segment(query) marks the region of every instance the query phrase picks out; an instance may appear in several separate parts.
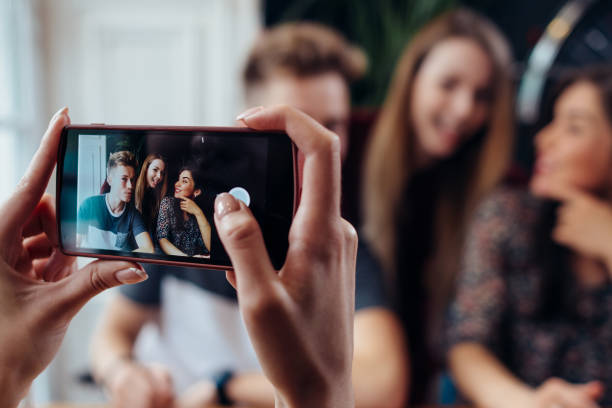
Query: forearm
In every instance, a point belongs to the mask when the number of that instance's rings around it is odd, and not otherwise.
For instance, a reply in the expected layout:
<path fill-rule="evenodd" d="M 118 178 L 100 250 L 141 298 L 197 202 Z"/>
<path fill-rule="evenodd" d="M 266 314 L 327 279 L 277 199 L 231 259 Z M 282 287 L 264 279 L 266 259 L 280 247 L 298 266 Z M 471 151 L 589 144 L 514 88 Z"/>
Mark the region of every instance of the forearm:
<path fill-rule="evenodd" d="M 131 359 L 132 351 L 135 340 L 124 333 L 114 330 L 99 330 L 92 343 L 91 350 L 91 357 L 92 369 L 94 376 L 98 381 L 105 382 L 112 373 L 122 363 Z"/>
<path fill-rule="evenodd" d="M 148 232 L 142 232 L 135 237 L 138 248 L 132 252 L 150 253 L 154 253 L 154 247 L 152 241 Z"/>
<path fill-rule="evenodd" d="M 201 234 L 204 243 L 208 251 L 210 251 L 211 243 L 211 226 L 206 218 L 202 212 L 196 216 L 196 217 Z"/>
<path fill-rule="evenodd" d="M 243 373 L 241 374 L 236 374 L 227 384 L 226 390 L 229 398 L 237 404 L 253 406 L 270 407 L 274 406 L 275 401 L 274 394 L 274 387 L 262 373 Z"/>
<path fill-rule="evenodd" d="M 180 250 L 175 246 L 167 239 L 162 237 L 159 241 L 160 245 L 161 248 L 164 253 L 168 255 L 187 256 L 187 254 L 186 254 Z"/>
<path fill-rule="evenodd" d="M 383 358 L 377 362 L 355 356 L 353 367 L 353 386 L 355 394 L 355 406 L 358 408 L 380 407 L 383 400 L 386 407 L 401 407 L 405 406 L 408 392 L 408 367 L 403 360 L 399 359 L 394 361 L 386 360 Z"/>
<path fill-rule="evenodd" d="M 482 345 L 475 343 L 461 343 L 454 346 L 449 353 L 449 364 L 453 377 L 462 393 L 478 406 L 486 408 L 514 408 L 520 406 L 527 406 L 533 392 L 531 388 L 522 382 L 509 371 L 497 358 Z"/>
<path fill-rule="evenodd" d="M 103 381 L 123 362 L 131 359 L 133 349 L 137 336 L 145 322 L 152 318 L 153 312 L 145 308 L 136 305 L 128 299 L 119 296 L 111 302 L 99 327 L 94 335 L 90 351 L 93 372 L 96 378 Z"/>
<path fill-rule="evenodd" d="M 402 407 L 406 405 L 409 388 L 409 357 L 402 325 L 398 318 L 389 310 L 379 306 L 358 310 L 355 316 L 354 335 L 354 354 L 352 370 L 356 406 L 360 408 L 379 407 L 383 400 L 386 407 Z"/>

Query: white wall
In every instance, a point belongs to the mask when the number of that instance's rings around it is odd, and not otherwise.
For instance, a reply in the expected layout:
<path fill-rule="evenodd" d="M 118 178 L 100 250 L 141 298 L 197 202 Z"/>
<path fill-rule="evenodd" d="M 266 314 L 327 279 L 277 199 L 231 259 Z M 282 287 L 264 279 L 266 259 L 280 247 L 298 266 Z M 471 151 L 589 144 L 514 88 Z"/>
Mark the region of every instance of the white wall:
<path fill-rule="evenodd" d="M 38 76 L 42 84 L 38 100 L 44 123 L 56 110 L 65 105 L 69 106 L 72 123 L 216 125 L 231 125 L 235 116 L 243 107 L 241 101 L 240 73 L 246 54 L 260 27 L 260 0 L 26 0 L 34 14 L 32 32 L 38 41 L 32 49 L 39 49 L 43 72 Z M 101 311 L 112 294 L 106 293 L 88 304 L 73 322 L 56 360 L 36 383 L 32 391 L 34 402 L 63 401 L 96 402 L 104 398 L 98 390 L 77 386 L 74 376 L 87 368 L 90 337 Z M 39 140 L 39 136 L 29 141 L 26 148 L 30 156 Z"/>

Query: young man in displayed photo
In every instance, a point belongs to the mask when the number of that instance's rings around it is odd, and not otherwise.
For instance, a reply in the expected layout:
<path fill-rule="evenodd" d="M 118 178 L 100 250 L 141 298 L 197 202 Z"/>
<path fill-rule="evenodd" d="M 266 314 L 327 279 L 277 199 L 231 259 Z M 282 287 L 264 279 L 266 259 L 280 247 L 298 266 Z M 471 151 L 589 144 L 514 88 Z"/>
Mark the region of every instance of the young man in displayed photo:
<path fill-rule="evenodd" d="M 109 193 L 87 197 L 79 207 L 77 218 L 77 247 L 154 253 L 153 244 L 142 217 L 133 204 L 132 199 L 134 192 L 137 163 L 134 154 L 128 151 L 119 151 L 110 155 L 107 165 L 107 182 L 110 187 Z"/>

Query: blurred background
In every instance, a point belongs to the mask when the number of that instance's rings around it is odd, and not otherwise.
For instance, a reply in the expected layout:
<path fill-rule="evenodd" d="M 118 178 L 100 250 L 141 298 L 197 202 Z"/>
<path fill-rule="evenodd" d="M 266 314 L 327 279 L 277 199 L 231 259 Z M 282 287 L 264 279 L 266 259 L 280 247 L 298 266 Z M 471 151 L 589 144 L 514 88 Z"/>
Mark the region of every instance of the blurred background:
<path fill-rule="evenodd" d="M 68 105 L 73 123 L 196 125 L 231 125 L 235 116 L 244 106 L 241 83 L 241 71 L 248 51 L 261 29 L 280 22 L 302 20 L 319 21 L 337 28 L 367 52 L 370 64 L 366 77 L 354 85 L 352 95 L 355 112 L 376 112 L 386 93 L 389 80 L 400 52 L 413 33 L 432 18 L 459 4 L 467 5 L 490 17 L 504 32 L 512 45 L 515 61 L 513 70 L 518 91 L 516 111 L 518 124 L 516 163 L 519 170 L 528 173 L 531 160 L 531 136 L 545 116 L 544 96 L 551 82 L 565 67 L 612 59 L 612 5 L 609 1 L 583 0 L 466 0 L 277 0 L 32 0 L 0 0 L 0 162 L 3 170 L 0 179 L 0 199 L 6 198 L 25 169 L 52 114 L 63 106 Z M 58 358 L 36 383 L 32 393 L 35 402 L 62 401 L 96 402 L 102 399 L 102 393 L 88 381 L 87 351 L 91 332 L 108 297 L 108 293 L 92 301 L 73 322 Z M 349 153 L 344 169 L 345 211 L 351 221 L 358 223 L 357 201 L 362 152 L 367 133 L 357 121 L 352 129 Z M 48 191 L 54 193 L 55 185 L 52 179 Z"/>

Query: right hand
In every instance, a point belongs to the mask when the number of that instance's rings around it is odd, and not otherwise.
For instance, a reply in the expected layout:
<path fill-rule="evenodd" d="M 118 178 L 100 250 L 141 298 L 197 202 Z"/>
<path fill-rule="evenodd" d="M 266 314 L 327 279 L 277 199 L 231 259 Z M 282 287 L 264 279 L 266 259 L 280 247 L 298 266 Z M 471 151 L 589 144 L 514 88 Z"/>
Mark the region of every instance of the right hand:
<path fill-rule="evenodd" d="M 105 379 L 105 385 L 111 399 L 113 408 L 166 408 L 171 407 L 174 403 L 174 395 L 172 379 L 167 369 L 159 364 L 143 365 L 130 361 L 126 361 L 121 363 L 113 372 L 110 378 Z"/>
<path fill-rule="evenodd" d="M 558 378 L 550 378 L 542 384 L 533 392 L 533 408 L 598 408 L 599 406 L 596 402 L 602 395 L 604 390 L 602 385 L 599 381 L 594 381 L 584 384 L 572 384 Z"/>
<path fill-rule="evenodd" d="M 249 335 L 265 374 L 276 389 L 277 406 L 354 407 L 351 372 L 353 352 L 353 323 L 357 235 L 355 229 L 340 216 L 340 145 L 339 138 L 302 112 L 284 105 L 249 112 L 238 117 L 249 127 L 262 130 L 285 130 L 304 156 L 303 182 L 300 202 L 289 233 L 289 248 L 284 266 L 278 272 L 274 269 L 268 256 L 259 225 L 246 205 L 225 192 L 217 197 L 215 204 L 215 222 L 221 239 L 234 267 L 234 272 L 227 272 L 228 280 L 236 287 L 240 307 Z"/>

